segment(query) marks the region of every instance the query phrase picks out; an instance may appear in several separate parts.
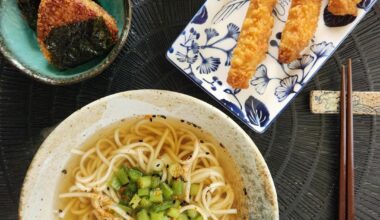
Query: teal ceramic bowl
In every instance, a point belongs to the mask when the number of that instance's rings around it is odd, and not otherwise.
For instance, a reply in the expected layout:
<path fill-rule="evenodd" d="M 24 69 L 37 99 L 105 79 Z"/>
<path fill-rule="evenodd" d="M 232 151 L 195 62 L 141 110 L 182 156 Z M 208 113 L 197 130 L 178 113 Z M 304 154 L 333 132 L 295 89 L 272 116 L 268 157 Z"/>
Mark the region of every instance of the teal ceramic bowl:
<path fill-rule="evenodd" d="M 46 60 L 41 52 L 37 42 L 36 34 L 28 25 L 26 21 L 23 17 L 17 5 L 17 0 L 0 0 L 0 50 L 9 61 L 26 74 L 40 81 L 50 84 L 57 85 L 72 84 L 95 76 L 99 74 L 108 66 L 113 62 L 122 48 L 126 41 L 130 26 L 131 18 L 131 4 L 130 0 L 99 0 L 100 5 L 111 15 L 116 19 L 119 32 L 119 40 L 110 52 L 102 57 L 98 57 L 86 63 L 71 69 L 65 70 L 59 70 L 50 65 Z"/>

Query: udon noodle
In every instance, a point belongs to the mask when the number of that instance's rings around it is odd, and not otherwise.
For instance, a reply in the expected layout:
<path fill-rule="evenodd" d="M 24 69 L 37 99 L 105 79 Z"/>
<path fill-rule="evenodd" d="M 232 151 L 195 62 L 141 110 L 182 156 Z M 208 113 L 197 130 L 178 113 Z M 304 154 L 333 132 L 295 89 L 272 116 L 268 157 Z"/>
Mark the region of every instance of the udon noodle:
<path fill-rule="evenodd" d="M 147 175 L 157 175 L 162 183 L 172 183 L 177 179 L 183 181 L 183 194 L 174 198 L 182 203 L 178 208 L 180 213 L 185 213 L 189 210 L 195 210 L 200 219 L 210 219 L 215 220 L 234 219 L 238 211 L 234 205 L 234 191 L 226 178 L 225 173 L 218 159 L 218 145 L 211 139 L 201 137 L 185 126 L 177 126 L 163 116 L 146 116 L 126 122 L 112 130 L 111 134 L 100 138 L 86 149 L 76 148 L 71 152 L 79 157 L 78 162 L 69 173 L 73 179 L 70 185 L 65 192 L 60 192 L 58 196 L 63 201 L 57 215 L 62 219 L 137 219 L 133 214 L 129 214 L 119 205 L 123 199 L 123 187 L 117 190 L 110 186 L 110 181 L 118 170 L 122 167 L 137 169 Z M 198 185 L 197 193 L 192 192 L 192 185 Z M 171 172 L 170 168 L 175 163 L 177 172 Z"/>

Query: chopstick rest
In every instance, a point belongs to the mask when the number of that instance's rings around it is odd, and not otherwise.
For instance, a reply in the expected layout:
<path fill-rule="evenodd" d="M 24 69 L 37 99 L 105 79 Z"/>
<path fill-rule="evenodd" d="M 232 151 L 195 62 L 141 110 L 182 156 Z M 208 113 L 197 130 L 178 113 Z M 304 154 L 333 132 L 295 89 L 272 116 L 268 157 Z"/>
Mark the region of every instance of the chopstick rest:
<path fill-rule="evenodd" d="M 339 114 L 340 91 L 316 90 L 310 92 L 310 108 L 312 113 L 317 114 Z M 380 115 L 380 92 L 353 92 L 353 114 L 358 115 Z"/>

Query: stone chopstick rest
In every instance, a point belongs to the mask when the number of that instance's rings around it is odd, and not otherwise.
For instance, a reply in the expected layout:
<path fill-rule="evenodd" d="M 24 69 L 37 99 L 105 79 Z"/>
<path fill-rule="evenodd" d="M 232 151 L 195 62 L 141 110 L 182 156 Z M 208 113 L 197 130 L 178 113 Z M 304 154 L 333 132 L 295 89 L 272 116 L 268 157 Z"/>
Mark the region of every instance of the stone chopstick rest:
<path fill-rule="evenodd" d="M 339 111 L 340 93 L 339 91 L 315 90 L 310 93 L 310 108 L 312 113 L 317 114 L 338 114 Z M 357 115 L 380 115 L 380 92 L 353 92 L 353 113 Z"/>

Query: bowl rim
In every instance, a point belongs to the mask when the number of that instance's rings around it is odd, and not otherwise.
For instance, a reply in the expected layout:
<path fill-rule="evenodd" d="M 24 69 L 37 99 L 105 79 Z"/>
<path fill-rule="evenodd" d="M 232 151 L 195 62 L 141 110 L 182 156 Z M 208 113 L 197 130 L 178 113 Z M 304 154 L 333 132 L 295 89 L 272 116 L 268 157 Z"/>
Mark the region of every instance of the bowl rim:
<path fill-rule="evenodd" d="M 55 150 L 58 147 L 51 147 L 48 140 L 49 140 L 60 134 L 55 132 L 69 126 L 76 117 L 91 109 L 96 106 L 100 106 L 119 97 L 137 98 L 143 95 L 150 96 L 156 94 L 173 99 L 177 98 L 186 102 L 186 103 L 205 108 L 211 113 L 216 115 L 222 121 L 232 127 L 244 138 L 244 142 L 248 143 L 255 155 L 255 158 L 262 168 L 261 170 L 261 178 L 266 185 L 265 189 L 268 200 L 273 201 L 271 208 L 273 215 L 273 219 L 279 219 L 279 210 L 276 189 L 269 169 L 261 153 L 254 142 L 242 128 L 233 120 L 219 109 L 203 101 L 188 95 L 172 91 L 151 89 L 142 89 L 140 90 L 133 90 L 117 93 L 101 98 L 90 103 L 74 112 L 60 123 L 58 125 L 46 138 L 37 150 L 26 172 L 20 194 L 18 211 L 19 219 L 23 220 L 23 216 L 24 208 L 27 207 L 27 203 L 26 197 L 33 197 L 33 193 L 28 188 L 33 185 L 34 185 L 35 179 L 31 178 L 34 174 L 38 173 L 39 167 L 37 164 L 47 157 L 46 152 Z"/>
<path fill-rule="evenodd" d="M 132 14 L 132 4 L 131 0 L 124 0 L 124 6 L 127 10 L 127 13 L 124 18 L 126 22 L 124 23 L 121 35 L 117 42 L 114 46 L 111 51 L 109 51 L 105 58 L 99 63 L 95 66 L 87 70 L 73 75 L 68 78 L 61 79 L 57 79 L 53 77 L 45 76 L 41 74 L 37 71 L 31 69 L 17 59 L 10 51 L 5 44 L 4 38 L 0 33 L 0 51 L 8 61 L 12 64 L 19 70 L 23 73 L 32 78 L 44 83 L 52 85 L 69 85 L 80 82 L 87 79 L 94 77 L 102 73 L 107 67 L 113 63 L 124 46 L 127 40 L 131 26 Z"/>

